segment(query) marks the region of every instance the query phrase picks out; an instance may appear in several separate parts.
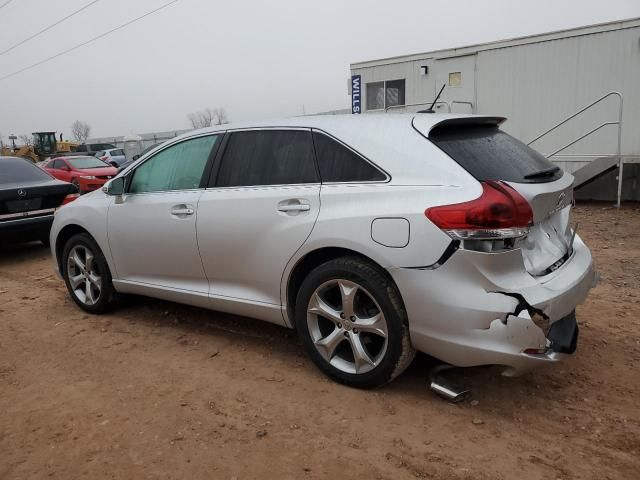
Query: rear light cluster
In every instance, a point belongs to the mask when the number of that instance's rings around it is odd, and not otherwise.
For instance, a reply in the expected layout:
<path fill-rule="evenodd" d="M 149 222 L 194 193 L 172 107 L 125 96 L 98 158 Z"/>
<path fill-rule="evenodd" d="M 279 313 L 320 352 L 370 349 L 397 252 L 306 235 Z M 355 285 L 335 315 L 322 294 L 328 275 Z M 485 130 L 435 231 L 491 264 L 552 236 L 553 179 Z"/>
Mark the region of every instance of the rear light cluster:
<path fill-rule="evenodd" d="M 75 200 L 79 197 L 79 194 L 78 193 L 74 193 L 72 194 L 68 194 L 64 199 L 62 203 L 62 205 L 65 205 Z"/>
<path fill-rule="evenodd" d="M 526 235 L 533 220 L 533 215 L 530 205 L 518 192 L 504 182 L 496 181 L 482 181 L 483 194 L 475 200 L 461 203 L 428 208 L 425 212 L 427 218 L 454 239 L 463 240 L 494 240 L 522 237 Z"/>

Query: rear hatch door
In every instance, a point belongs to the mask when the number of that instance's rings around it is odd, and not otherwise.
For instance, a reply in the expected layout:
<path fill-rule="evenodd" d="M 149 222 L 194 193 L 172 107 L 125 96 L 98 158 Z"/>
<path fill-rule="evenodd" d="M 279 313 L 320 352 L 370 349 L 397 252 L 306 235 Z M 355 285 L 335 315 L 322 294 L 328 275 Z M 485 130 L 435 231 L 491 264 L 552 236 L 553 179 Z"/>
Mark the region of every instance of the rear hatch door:
<path fill-rule="evenodd" d="M 453 117 L 435 123 L 417 115 L 412 123 L 414 127 L 479 181 L 491 180 L 505 182 L 521 194 L 530 204 L 533 214 L 533 223 L 527 236 L 519 240 L 517 246 L 522 249 L 524 262 L 529 273 L 536 276 L 544 275 L 557 268 L 570 256 L 571 231 L 570 224 L 570 212 L 573 196 L 573 176 L 563 171 L 539 153 L 498 128 L 505 118 L 497 117 Z"/>

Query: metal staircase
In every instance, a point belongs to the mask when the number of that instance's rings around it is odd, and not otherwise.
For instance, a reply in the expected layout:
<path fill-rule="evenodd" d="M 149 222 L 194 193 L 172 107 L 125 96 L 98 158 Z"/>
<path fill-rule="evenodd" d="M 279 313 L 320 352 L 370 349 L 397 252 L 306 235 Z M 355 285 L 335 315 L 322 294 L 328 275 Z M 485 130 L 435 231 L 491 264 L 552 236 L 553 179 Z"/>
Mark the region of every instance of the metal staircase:
<path fill-rule="evenodd" d="M 607 173 L 617 168 L 618 166 L 618 156 L 606 156 L 604 157 L 599 157 L 590 162 L 589 164 L 582 167 L 573 173 L 574 179 L 574 189 L 578 189 L 588 184 Z"/>
<path fill-rule="evenodd" d="M 622 115 L 623 111 L 623 98 L 622 94 L 616 91 L 611 91 L 585 106 L 560 122 L 528 142 L 528 146 L 544 137 L 577 116 L 593 107 L 611 96 L 615 96 L 619 99 L 618 117 L 618 121 L 606 121 L 580 136 L 574 139 L 560 148 L 551 153 L 546 155 L 547 158 L 557 157 L 563 151 L 587 137 L 605 127 L 615 125 L 617 128 L 617 150 L 616 154 L 606 155 L 594 155 L 590 154 L 580 155 L 572 155 L 585 158 L 595 158 L 591 162 L 573 173 L 575 179 L 574 188 L 577 189 L 600 177 L 613 169 L 618 168 L 618 177 L 617 198 L 616 207 L 620 208 L 621 200 L 624 159 L 621 154 Z"/>

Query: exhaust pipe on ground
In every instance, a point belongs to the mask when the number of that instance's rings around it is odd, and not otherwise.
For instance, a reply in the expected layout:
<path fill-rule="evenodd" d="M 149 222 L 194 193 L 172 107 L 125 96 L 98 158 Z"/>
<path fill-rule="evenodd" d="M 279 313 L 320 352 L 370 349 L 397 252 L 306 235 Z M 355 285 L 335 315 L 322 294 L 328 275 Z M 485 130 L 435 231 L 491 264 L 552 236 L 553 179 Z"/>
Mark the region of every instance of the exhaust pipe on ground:
<path fill-rule="evenodd" d="M 464 400 L 471 392 L 471 389 L 453 385 L 448 382 L 441 377 L 441 373 L 444 371 L 449 370 L 456 367 L 447 364 L 443 364 L 432 368 L 429 375 L 430 385 L 430 389 L 439 396 L 453 403 L 457 403 Z"/>

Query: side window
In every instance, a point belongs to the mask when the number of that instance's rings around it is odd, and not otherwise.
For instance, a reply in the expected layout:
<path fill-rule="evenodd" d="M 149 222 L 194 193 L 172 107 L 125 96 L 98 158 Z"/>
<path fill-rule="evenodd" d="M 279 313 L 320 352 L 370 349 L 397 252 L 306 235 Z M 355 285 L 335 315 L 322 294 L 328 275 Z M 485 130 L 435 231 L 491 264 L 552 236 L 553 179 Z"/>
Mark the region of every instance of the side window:
<path fill-rule="evenodd" d="M 312 139 L 310 131 L 282 130 L 263 130 L 259 131 L 245 131 L 232 133 L 227 144 L 215 185 L 221 187 L 271 185 L 312 183 L 319 182 L 314 160 Z"/>
<path fill-rule="evenodd" d="M 212 149 L 221 135 L 213 135 L 184 141 L 163 150 L 135 169 L 129 189 L 129 193 L 137 193 L 192 189 L 199 188 L 204 169 Z"/>
<path fill-rule="evenodd" d="M 328 136 L 314 131 L 314 140 L 320 173 L 321 178 L 323 183 L 332 182 L 358 182 L 383 181 L 386 179 L 386 175 L 364 159 L 355 153 Z"/>
<path fill-rule="evenodd" d="M 64 164 L 63 160 L 54 160 L 52 164 L 51 168 L 56 169 L 60 169 Z"/>

